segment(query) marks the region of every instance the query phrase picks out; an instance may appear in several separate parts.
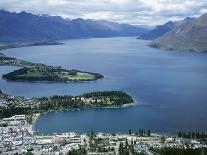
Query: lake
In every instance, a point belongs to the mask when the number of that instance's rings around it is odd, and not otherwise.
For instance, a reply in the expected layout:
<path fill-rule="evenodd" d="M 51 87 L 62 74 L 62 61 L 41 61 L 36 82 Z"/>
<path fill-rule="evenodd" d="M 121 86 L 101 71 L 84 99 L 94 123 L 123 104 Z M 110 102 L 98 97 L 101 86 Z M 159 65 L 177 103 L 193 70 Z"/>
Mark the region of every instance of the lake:
<path fill-rule="evenodd" d="M 68 83 L 41 83 L 19 82 L 10 82 L 0 79 L 0 88 L 7 94 L 29 97 L 33 97 L 70 94 L 75 95 L 86 92 L 108 90 L 121 90 L 130 94 L 136 100 L 136 106 L 118 109 L 93 109 L 65 112 L 53 112 L 41 115 L 34 126 L 35 130 L 39 130 L 38 134 L 48 134 L 72 131 L 81 133 L 89 131 L 92 129 L 97 132 L 128 132 L 128 129 L 138 130 L 139 128 L 150 129 L 155 132 L 163 132 L 174 133 L 180 130 L 187 131 L 207 131 L 207 53 L 203 52 L 187 52 L 167 51 L 151 48 L 146 45 L 150 42 L 139 40 L 133 37 L 127 37 L 125 38 L 107 38 L 70 40 L 64 41 L 65 45 L 30 47 L 25 47 L 1 51 L 6 55 L 22 59 L 33 62 L 38 62 L 50 65 L 56 65 L 71 69 L 76 69 L 93 72 L 97 72 L 105 76 L 105 78 L 94 82 Z M 6 73 L 13 70 L 13 67 L 0 67 L 0 74 Z"/>

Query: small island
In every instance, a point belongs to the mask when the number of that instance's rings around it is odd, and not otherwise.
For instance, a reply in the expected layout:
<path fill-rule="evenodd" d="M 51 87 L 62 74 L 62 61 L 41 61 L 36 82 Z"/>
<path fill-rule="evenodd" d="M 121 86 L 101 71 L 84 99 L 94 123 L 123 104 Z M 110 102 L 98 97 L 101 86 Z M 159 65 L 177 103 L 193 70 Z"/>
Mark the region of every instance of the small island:
<path fill-rule="evenodd" d="M 41 113 L 51 111 L 70 110 L 88 108 L 107 108 L 124 107 L 127 105 L 132 105 L 133 103 L 133 99 L 131 96 L 124 92 L 120 91 L 107 91 L 95 92 L 87 93 L 77 96 L 66 95 L 64 96 L 57 96 L 57 95 L 49 97 L 33 98 L 27 99 L 23 97 L 15 96 L 11 96 L 0 91 L 0 99 L 1 103 L 0 108 L 0 119 L 10 117 L 14 115 L 29 115 L 37 113 Z"/>
<path fill-rule="evenodd" d="M 103 78 L 103 75 L 96 73 L 87 72 L 71 69 L 73 70 L 64 69 L 58 66 L 48 66 L 43 64 L 37 63 L 33 63 L 18 59 L 9 57 L 3 54 L 0 54 L 0 66 L 7 66 L 5 65 L 14 66 L 21 67 L 21 68 L 10 73 L 3 75 L 3 78 L 7 80 L 15 81 L 19 81 L 44 82 L 67 82 L 74 81 L 72 82 L 85 81 L 92 81 L 97 80 Z"/>

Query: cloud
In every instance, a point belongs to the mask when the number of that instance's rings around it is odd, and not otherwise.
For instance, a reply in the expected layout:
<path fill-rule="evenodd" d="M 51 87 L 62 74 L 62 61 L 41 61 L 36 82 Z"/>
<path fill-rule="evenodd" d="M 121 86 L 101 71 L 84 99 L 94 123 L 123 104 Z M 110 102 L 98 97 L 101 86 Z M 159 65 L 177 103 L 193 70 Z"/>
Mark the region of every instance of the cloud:
<path fill-rule="evenodd" d="M 0 1 L 0 9 L 3 9 L 16 12 L 25 11 L 31 12 L 37 14 L 46 14 L 63 16 L 65 18 L 75 18 L 96 19 L 100 19 L 107 20 L 124 23 L 129 23 L 139 25 L 154 25 L 161 24 L 167 21 L 172 20 L 180 20 L 188 16 L 194 16 L 196 17 L 202 14 L 207 12 L 207 1 L 205 0 L 158 0 L 7 0 L 5 1 Z"/>

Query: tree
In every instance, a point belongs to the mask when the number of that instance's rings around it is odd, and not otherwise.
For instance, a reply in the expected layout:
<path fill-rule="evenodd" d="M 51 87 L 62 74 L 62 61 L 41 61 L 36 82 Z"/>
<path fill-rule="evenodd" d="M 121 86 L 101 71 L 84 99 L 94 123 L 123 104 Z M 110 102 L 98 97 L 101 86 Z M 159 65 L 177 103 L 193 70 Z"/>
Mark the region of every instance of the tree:
<path fill-rule="evenodd" d="M 33 155 L 33 153 L 29 151 L 30 152 L 26 152 L 25 155 Z"/>
<path fill-rule="evenodd" d="M 160 140 L 161 140 L 161 143 L 165 143 L 165 136 L 162 136 Z"/>
<path fill-rule="evenodd" d="M 129 129 L 128 134 L 131 135 L 132 133 L 131 129 Z"/>
<path fill-rule="evenodd" d="M 148 128 L 147 135 L 149 138 L 151 136 L 151 132 Z"/>
<path fill-rule="evenodd" d="M 139 129 L 139 136 L 143 136 L 142 133 L 142 129 Z"/>
<path fill-rule="evenodd" d="M 27 115 L 26 118 L 27 125 L 28 124 L 32 124 L 33 118 L 32 113 L 31 115 Z"/>
<path fill-rule="evenodd" d="M 122 154 L 123 150 L 123 145 L 122 141 L 119 145 L 119 154 Z"/>
<path fill-rule="evenodd" d="M 177 134 L 180 139 L 182 136 L 182 132 L 178 132 Z"/>

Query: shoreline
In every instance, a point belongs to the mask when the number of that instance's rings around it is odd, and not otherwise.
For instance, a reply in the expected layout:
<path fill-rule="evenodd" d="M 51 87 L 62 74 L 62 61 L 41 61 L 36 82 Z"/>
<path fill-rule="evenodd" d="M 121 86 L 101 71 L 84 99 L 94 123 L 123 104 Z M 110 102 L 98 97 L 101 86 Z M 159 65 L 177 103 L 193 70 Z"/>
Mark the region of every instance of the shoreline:
<path fill-rule="evenodd" d="M 96 81 L 99 80 L 103 79 L 104 77 L 103 78 L 87 80 L 75 80 L 61 81 L 36 81 L 22 80 L 12 80 L 4 78 L 1 79 L 3 79 L 10 82 L 17 82 L 32 83 L 91 83 Z M 14 67 L 16 67 L 15 65 Z"/>
<path fill-rule="evenodd" d="M 64 45 L 65 43 L 57 41 L 49 41 L 43 42 L 45 41 L 40 42 L 42 41 L 38 42 L 34 42 L 30 41 L 32 42 L 17 42 L 5 43 L 1 44 L 2 42 L 0 44 L 0 51 L 6 50 L 9 49 L 17 48 L 26 47 L 41 46 L 51 46 L 60 45 Z"/>
<path fill-rule="evenodd" d="M 34 135 L 35 130 L 34 132 L 34 126 L 38 118 L 40 117 L 41 113 L 35 113 L 37 114 L 33 114 L 32 120 L 33 119 L 31 124 L 27 124 L 26 127 L 28 130 L 28 132 L 32 135 Z"/>
<path fill-rule="evenodd" d="M 32 124 L 28 126 L 28 130 L 33 136 L 36 131 L 34 130 L 35 128 L 34 129 L 35 124 L 39 117 L 40 119 L 41 115 L 45 115 L 49 113 L 64 112 L 71 112 L 84 110 L 99 109 L 119 109 L 132 107 L 137 105 L 136 103 L 135 105 L 133 101 L 132 103 L 128 103 L 123 105 L 119 107 L 117 106 L 118 107 L 113 106 L 115 107 L 111 106 L 113 107 L 99 107 L 83 108 L 70 109 L 58 110 L 51 110 L 40 113 L 38 113 L 34 114 Z"/>

